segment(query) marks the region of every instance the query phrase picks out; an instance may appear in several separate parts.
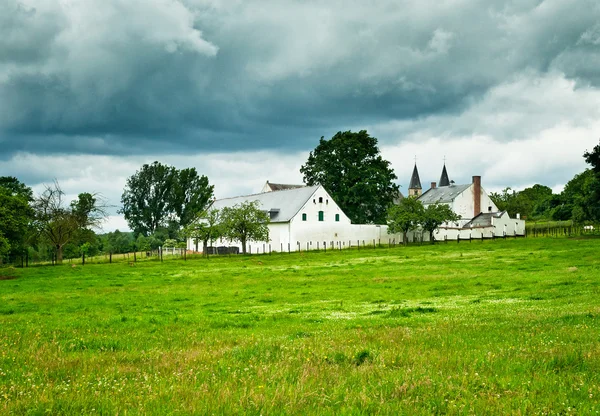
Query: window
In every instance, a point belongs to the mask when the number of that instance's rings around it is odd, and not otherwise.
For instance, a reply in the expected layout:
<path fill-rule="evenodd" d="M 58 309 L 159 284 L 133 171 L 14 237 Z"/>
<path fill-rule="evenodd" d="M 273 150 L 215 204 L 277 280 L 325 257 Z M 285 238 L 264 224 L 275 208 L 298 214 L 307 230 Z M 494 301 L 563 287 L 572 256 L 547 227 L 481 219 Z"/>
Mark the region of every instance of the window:
<path fill-rule="evenodd" d="M 488 208 L 488 212 L 492 212 L 492 206 L 489 206 Z"/>
<path fill-rule="evenodd" d="M 307 215 L 308 214 L 304 213 L 302 215 L 302 221 L 307 221 Z"/>
<path fill-rule="evenodd" d="M 322 203 L 323 201 L 323 197 L 319 197 L 319 203 Z"/>
<path fill-rule="evenodd" d="M 324 221 L 324 213 L 323 211 L 319 211 L 318 216 L 318 220 L 320 221 Z"/>
<path fill-rule="evenodd" d="M 335 214 L 335 221 L 338 222 L 339 222 L 340 217 L 339 214 Z"/>
<path fill-rule="evenodd" d="M 328 204 L 328 198 L 326 201 L 326 204 Z"/>

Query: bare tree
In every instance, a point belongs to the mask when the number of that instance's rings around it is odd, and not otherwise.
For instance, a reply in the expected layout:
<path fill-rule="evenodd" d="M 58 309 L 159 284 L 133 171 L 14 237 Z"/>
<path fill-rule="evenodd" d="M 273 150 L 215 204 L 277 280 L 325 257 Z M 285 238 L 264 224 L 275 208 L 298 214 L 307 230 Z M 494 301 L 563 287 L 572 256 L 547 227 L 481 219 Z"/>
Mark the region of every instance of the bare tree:
<path fill-rule="evenodd" d="M 65 195 L 56 180 L 51 186 L 46 186 L 43 193 L 34 199 L 33 206 L 35 213 L 35 226 L 40 235 L 51 243 L 56 251 L 56 259 L 58 263 L 62 263 L 64 246 L 77 236 L 84 229 L 97 228 L 103 223 L 107 216 L 106 206 L 103 199 L 97 194 L 80 193 L 77 199 L 66 206 Z"/>

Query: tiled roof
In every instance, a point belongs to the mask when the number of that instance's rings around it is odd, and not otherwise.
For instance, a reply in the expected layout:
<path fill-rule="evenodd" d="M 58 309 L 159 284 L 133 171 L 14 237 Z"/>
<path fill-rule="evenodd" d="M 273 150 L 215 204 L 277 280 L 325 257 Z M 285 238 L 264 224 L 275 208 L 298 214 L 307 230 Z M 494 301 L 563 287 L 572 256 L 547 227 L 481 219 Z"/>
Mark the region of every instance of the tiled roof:
<path fill-rule="evenodd" d="M 243 202 L 249 202 L 258 201 L 260 209 L 271 212 L 271 222 L 288 222 L 298 213 L 303 206 L 320 186 L 312 186 L 308 187 L 302 186 L 302 187 L 274 192 L 268 192 L 250 195 L 222 199 L 214 201 L 211 208 L 221 209 L 227 207 L 232 207 Z"/>
<path fill-rule="evenodd" d="M 469 188 L 473 184 L 468 184 L 464 185 L 455 185 L 439 187 L 434 188 L 430 189 L 421 195 L 419 199 L 423 204 L 432 204 L 437 202 L 442 203 L 449 203 L 453 201 L 456 197 Z"/>

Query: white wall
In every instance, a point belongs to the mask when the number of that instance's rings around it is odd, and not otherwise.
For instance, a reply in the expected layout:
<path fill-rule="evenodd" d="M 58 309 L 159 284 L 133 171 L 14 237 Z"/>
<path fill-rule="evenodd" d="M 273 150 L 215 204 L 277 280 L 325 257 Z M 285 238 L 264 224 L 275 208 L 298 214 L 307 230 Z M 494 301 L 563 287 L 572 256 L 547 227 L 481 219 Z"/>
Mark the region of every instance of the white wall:
<path fill-rule="evenodd" d="M 474 200 L 474 187 L 472 183 L 471 186 L 455 198 L 451 206 L 454 212 L 461 216 L 464 219 L 470 219 L 475 216 L 474 209 L 475 205 Z M 480 208 L 483 213 L 491 212 L 496 212 L 499 210 L 490 198 L 485 190 L 481 187 L 480 197 L 481 201 Z M 491 210 L 488 208 L 491 207 Z"/>

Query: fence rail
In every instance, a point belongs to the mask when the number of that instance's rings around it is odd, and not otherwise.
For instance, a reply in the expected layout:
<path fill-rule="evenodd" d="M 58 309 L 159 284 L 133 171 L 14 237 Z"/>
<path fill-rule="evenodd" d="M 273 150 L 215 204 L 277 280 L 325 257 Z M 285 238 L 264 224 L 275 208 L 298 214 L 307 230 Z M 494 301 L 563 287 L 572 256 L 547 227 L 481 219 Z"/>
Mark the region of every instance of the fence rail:
<path fill-rule="evenodd" d="M 195 252 L 183 249 L 168 249 L 132 252 L 128 253 L 106 253 L 90 257 L 69 258 L 63 260 L 63 264 L 77 266 L 81 265 L 115 263 L 134 265 L 139 262 L 185 261 L 189 259 L 198 259 L 213 256 L 234 256 L 242 254 L 238 247 L 229 247 L 225 246 L 213 247 L 208 246 L 208 253 Z M 296 242 L 292 247 L 292 244 L 280 244 L 276 247 L 269 243 L 258 243 L 248 244 L 246 255 L 270 255 L 276 253 L 287 253 L 297 252 L 302 253 L 353 250 L 369 250 L 384 248 L 392 248 L 405 245 L 400 241 L 392 238 L 386 239 L 335 241 L 314 241 Z M 457 244 L 467 242 L 480 242 L 501 239 L 509 239 L 529 237 L 534 236 L 530 232 L 525 234 L 499 235 L 485 236 L 481 234 L 475 236 L 471 234 L 468 239 L 460 235 L 453 239 L 449 238 L 434 240 L 434 244 Z M 536 233 L 535 237 L 552 237 L 582 235 L 587 235 L 599 232 L 597 227 L 592 230 L 581 230 L 571 229 L 571 235 L 567 232 L 562 234 L 547 234 Z M 11 262 L 13 266 L 19 267 L 55 265 L 55 261 L 30 262 L 24 257 Z M 406 242 L 408 246 L 423 245 L 431 244 L 431 242 L 418 237 Z"/>

